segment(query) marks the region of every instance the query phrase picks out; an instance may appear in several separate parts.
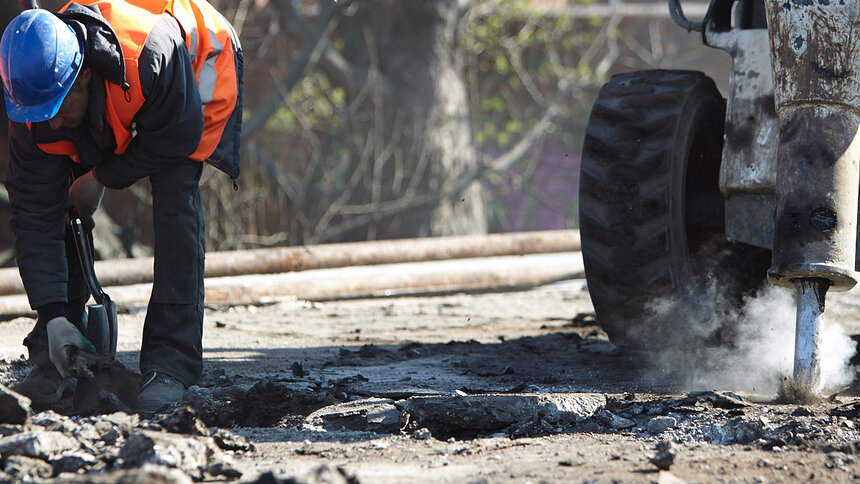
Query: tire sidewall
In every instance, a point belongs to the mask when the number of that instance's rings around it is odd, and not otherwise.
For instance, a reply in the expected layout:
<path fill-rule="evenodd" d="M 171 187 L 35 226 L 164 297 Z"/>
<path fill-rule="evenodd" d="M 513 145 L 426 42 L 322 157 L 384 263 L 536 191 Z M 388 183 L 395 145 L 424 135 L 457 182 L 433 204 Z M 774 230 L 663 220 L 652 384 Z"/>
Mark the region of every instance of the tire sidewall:
<path fill-rule="evenodd" d="M 680 104 L 680 115 L 675 126 L 674 141 L 670 157 L 670 226 L 669 234 L 672 270 L 675 296 L 702 283 L 701 279 L 710 275 L 697 273 L 692 262 L 693 258 L 696 254 L 696 248 L 690 246 L 689 239 L 690 232 L 687 227 L 687 204 L 686 197 L 688 189 L 687 181 L 690 171 L 698 169 L 697 160 L 692 158 L 693 144 L 699 136 L 716 136 L 720 138 L 720 147 L 724 131 L 724 126 L 721 122 L 715 124 L 713 120 L 723 120 L 725 116 L 725 103 L 713 84 L 703 82 L 704 78 L 697 83 Z M 712 133 L 706 131 L 712 126 L 719 130 Z"/>

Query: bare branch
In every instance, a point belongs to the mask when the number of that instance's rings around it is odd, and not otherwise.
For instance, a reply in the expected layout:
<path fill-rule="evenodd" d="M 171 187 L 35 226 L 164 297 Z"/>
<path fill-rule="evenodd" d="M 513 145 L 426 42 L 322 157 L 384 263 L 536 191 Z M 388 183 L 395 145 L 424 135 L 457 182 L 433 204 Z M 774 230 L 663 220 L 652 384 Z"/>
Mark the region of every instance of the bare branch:
<path fill-rule="evenodd" d="M 540 91 L 532 77 L 523 65 L 522 60 L 522 49 L 519 48 L 519 44 L 514 37 L 510 39 L 502 39 L 501 44 L 504 48 L 508 59 L 512 68 L 534 101 L 539 105 L 544 103 L 545 99 L 543 95 Z"/>
<path fill-rule="evenodd" d="M 606 55 L 599 65 L 607 64 L 606 60 L 609 59 L 608 65 L 611 66 L 617 56 L 617 46 L 615 42 L 611 40 L 611 33 L 616 30 L 622 18 L 620 15 L 613 15 L 609 20 L 604 23 L 594 40 L 584 54 L 582 55 L 578 64 L 581 66 L 589 63 L 594 59 L 605 42 L 609 44 L 610 54 Z M 606 70 L 609 70 L 607 65 Z"/>
<path fill-rule="evenodd" d="M 318 70 L 326 75 L 332 84 L 343 88 L 352 96 L 356 96 L 358 92 L 371 89 L 378 95 L 387 97 L 390 89 L 387 79 L 377 70 L 373 71 L 377 67 L 372 61 L 364 65 L 351 64 L 336 50 L 329 47 L 324 50 L 316 66 Z M 372 83 L 368 82 L 368 78 L 375 73 L 376 77 Z M 366 45 L 369 50 L 375 48 L 370 44 Z"/>
<path fill-rule="evenodd" d="M 241 38 L 250 4 L 250 0 L 241 0 L 238 6 L 233 20 L 231 23 L 233 26 L 237 36 Z"/>
<path fill-rule="evenodd" d="M 465 174 L 438 191 L 378 204 L 374 210 L 336 225 L 329 227 L 321 241 L 333 240 L 339 235 L 371 224 L 376 223 L 406 212 L 431 206 L 440 200 L 457 195 L 483 176 L 488 171 L 497 172 L 506 170 L 511 164 L 524 154 L 543 133 L 549 124 L 557 114 L 563 98 L 568 94 L 572 84 L 567 82 L 563 82 L 552 103 L 541 118 L 523 138 L 510 151 L 488 164 L 479 165 L 469 173 Z"/>
<path fill-rule="evenodd" d="M 559 88 L 553 100 L 544 113 L 540 120 L 534 124 L 531 128 L 509 151 L 493 160 L 490 163 L 480 166 L 470 183 L 482 175 L 484 171 L 490 170 L 496 172 L 504 171 L 518 159 L 522 157 L 527 151 L 543 134 L 547 127 L 553 120 L 557 114 L 563 100 L 568 94 L 574 85 L 566 79 L 562 78 L 559 83 Z M 469 185 L 461 183 L 462 189 Z"/>
<path fill-rule="evenodd" d="M 276 87 L 254 111 L 243 127 L 243 138 L 247 139 L 260 129 L 277 110 L 281 103 L 279 102 L 284 93 L 289 93 L 302 77 L 316 64 L 326 47 L 329 34 L 336 25 L 340 12 L 350 4 L 352 0 L 342 0 L 338 2 L 331 0 L 320 1 L 321 10 L 316 20 L 312 35 L 306 37 L 298 55 L 291 65 L 284 77 L 278 82 Z M 292 8 L 292 3 L 288 0 L 280 0 L 276 3 Z"/>

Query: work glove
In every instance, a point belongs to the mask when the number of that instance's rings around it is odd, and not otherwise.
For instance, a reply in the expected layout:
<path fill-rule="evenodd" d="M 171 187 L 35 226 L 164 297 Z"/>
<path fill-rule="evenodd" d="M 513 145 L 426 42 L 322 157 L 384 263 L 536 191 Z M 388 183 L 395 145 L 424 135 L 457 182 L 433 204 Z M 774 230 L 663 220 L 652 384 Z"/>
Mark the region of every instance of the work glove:
<path fill-rule="evenodd" d="M 80 350 L 91 353 L 95 353 L 96 349 L 76 327 L 64 317 L 57 317 L 50 320 L 47 324 L 48 347 L 50 360 L 64 378 L 74 376 L 73 368 L 76 362 Z"/>
<path fill-rule="evenodd" d="M 67 206 L 76 208 L 79 215 L 85 228 L 90 230 L 94 227 L 93 216 L 101 201 L 104 193 L 104 186 L 95 178 L 93 169 L 74 180 L 69 189 L 68 200 Z"/>

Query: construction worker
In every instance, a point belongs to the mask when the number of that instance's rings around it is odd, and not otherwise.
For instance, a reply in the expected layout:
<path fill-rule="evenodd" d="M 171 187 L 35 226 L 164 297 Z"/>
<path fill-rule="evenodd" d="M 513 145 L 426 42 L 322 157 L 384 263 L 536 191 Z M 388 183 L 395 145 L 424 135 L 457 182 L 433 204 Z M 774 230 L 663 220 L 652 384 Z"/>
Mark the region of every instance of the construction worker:
<path fill-rule="evenodd" d="M 10 224 L 15 235 L 17 264 L 32 308 L 38 313 L 35 327 L 24 340 L 34 367 L 15 388 L 39 406 L 51 405 L 75 387 L 70 371 L 72 350 L 92 350 L 80 331 L 85 325 L 85 304 L 89 297 L 65 218 L 68 206 L 76 206 L 84 219 L 90 221 L 105 188 L 120 189 L 148 177 L 152 191 L 154 234 L 154 282 L 143 330 L 139 367 L 144 380 L 135 405 L 138 411 L 151 412 L 180 399 L 187 387 L 198 381 L 202 371 L 204 225 L 199 186 L 204 161 L 216 166 L 234 179 L 238 177 L 243 75 L 241 46 L 230 24 L 204 0 L 84 0 L 68 4 L 57 14 L 41 9 L 25 10 L 10 23 L 0 41 L 0 67 L 10 128 L 6 184 L 11 204 Z"/>

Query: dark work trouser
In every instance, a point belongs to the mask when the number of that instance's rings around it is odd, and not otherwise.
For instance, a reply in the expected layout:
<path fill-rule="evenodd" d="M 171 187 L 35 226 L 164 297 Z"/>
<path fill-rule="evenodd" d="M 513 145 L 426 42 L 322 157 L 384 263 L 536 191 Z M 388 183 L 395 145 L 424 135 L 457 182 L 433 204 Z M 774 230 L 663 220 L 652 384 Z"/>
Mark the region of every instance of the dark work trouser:
<path fill-rule="evenodd" d="M 187 386 L 197 383 L 202 373 L 202 341 L 204 302 L 203 276 L 204 272 L 205 230 L 199 184 L 203 163 L 189 160 L 149 177 L 152 187 L 155 244 L 154 251 L 154 284 L 144 324 L 142 345 L 140 353 L 140 370 L 143 375 L 155 371 L 162 372 L 179 380 Z"/>

